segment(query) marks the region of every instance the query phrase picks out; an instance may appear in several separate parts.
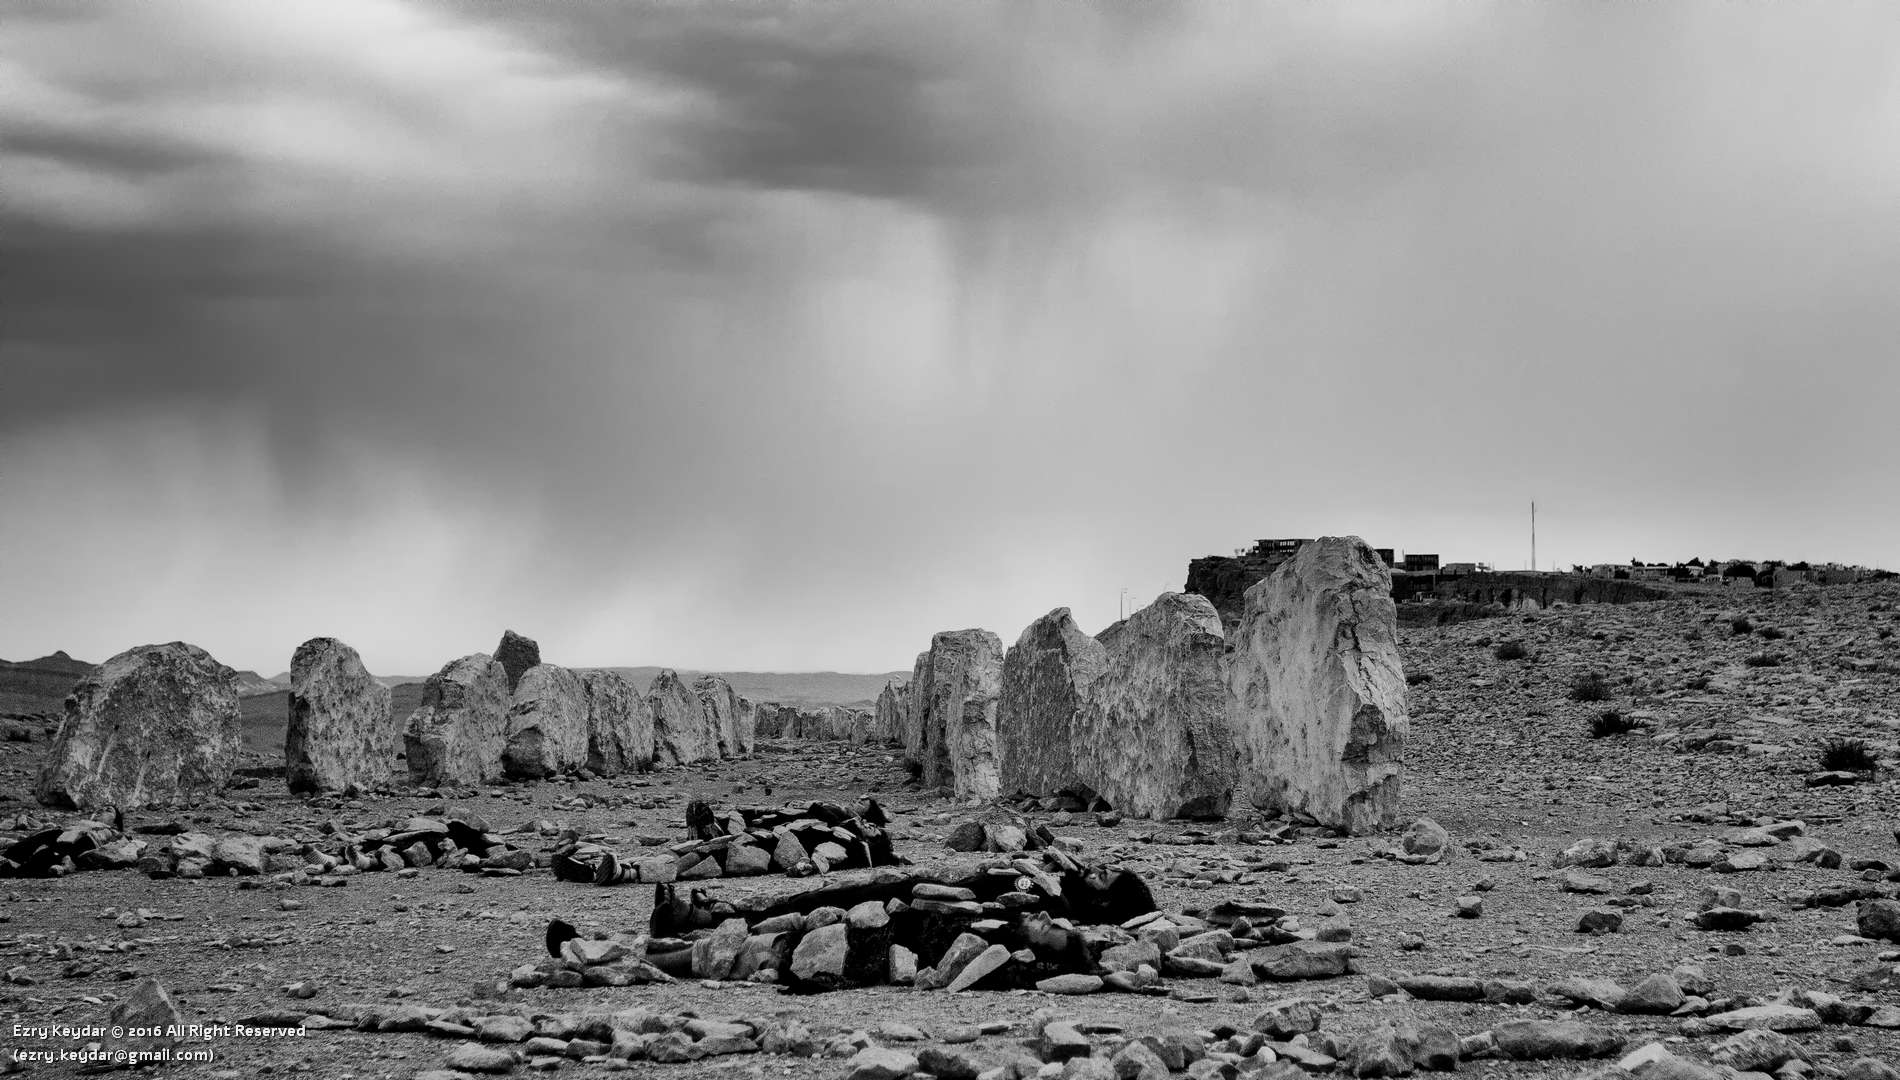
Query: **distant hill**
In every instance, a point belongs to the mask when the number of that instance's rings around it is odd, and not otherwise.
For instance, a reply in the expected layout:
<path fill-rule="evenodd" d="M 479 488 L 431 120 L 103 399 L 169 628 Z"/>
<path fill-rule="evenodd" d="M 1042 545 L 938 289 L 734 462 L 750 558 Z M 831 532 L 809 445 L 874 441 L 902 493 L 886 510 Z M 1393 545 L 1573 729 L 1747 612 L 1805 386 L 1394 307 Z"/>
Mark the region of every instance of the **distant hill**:
<path fill-rule="evenodd" d="M 63 703 L 77 681 L 93 669 L 93 664 L 76 660 L 64 652 L 60 651 L 40 659 L 17 662 L 0 661 L 0 712 L 57 715 L 63 712 Z"/>
<path fill-rule="evenodd" d="M 420 684 L 427 680 L 427 675 L 372 675 L 371 678 L 382 685 L 393 688 L 408 684 Z M 286 671 L 265 680 L 270 684 L 272 689 L 288 688 L 291 684 L 291 674 Z"/>
<path fill-rule="evenodd" d="M 93 670 L 96 665 L 74 659 L 62 650 L 51 655 L 34 660 L 15 662 L 0 661 L 0 712 L 58 714 L 63 711 L 64 701 L 78 681 Z M 237 690 L 241 698 L 279 692 L 283 688 L 253 671 L 237 671 Z"/>
<path fill-rule="evenodd" d="M 253 670 L 237 671 L 238 693 L 242 697 L 278 692 L 282 688 L 273 681 L 266 679 Z"/>

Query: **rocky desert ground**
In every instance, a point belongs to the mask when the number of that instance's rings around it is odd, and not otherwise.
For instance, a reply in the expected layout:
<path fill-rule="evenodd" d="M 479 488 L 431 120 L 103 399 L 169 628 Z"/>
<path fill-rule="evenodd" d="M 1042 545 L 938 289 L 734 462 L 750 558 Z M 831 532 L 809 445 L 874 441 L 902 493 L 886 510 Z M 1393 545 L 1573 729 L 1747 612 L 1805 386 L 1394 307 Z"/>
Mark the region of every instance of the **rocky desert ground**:
<path fill-rule="evenodd" d="M 549 920 L 633 936 L 647 929 L 654 889 L 558 881 L 544 865 L 501 875 L 429 867 L 309 878 L 298 872 L 155 879 L 130 868 L 0 881 L 0 1006 L 8 1048 L 44 1054 L 100 1040 L 39 1037 L 39 1029 L 103 1024 L 134 986 L 156 977 L 188 1022 L 211 1029 L 180 1044 L 166 1071 L 213 1078 L 288 1075 L 339 1080 L 508 1072 L 587 1077 L 628 1070 L 657 1077 L 1087 1077 L 1385 1075 L 1450 1068 L 1477 1077 L 1889 1076 L 1900 1059 L 1900 907 L 1882 906 L 1900 887 L 1900 626 L 1900 585 L 1734 589 L 1663 602 L 1567 607 L 1400 630 L 1412 725 L 1401 799 L 1407 832 L 1347 837 L 1241 812 L 1217 822 L 1155 822 L 1042 806 L 1025 812 L 1071 857 L 1145 876 L 1166 922 L 1131 927 L 1130 936 L 1202 962 L 1168 959 L 1142 991 L 928 990 L 896 985 L 801 995 L 754 981 L 690 979 L 630 986 L 513 987 L 511 973 L 544 957 Z M 920 791 L 892 748 L 763 738 L 754 756 L 606 779 L 344 797 L 291 795 L 263 760 L 253 785 L 182 812 L 133 811 L 125 827 L 317 840 L 437 814 L 475 815 L 542 859 L 568 831 L 626 853 L 683 841 L 689 800 L 720 809 L 876 796 L 907 868 L 957 876 L 1004 856 L 949 851 L 946 836 L 984 811 Z M 0 749 L 0 830 L 9 840 L 72 819 L 31 801 L 50 731 L 21 724 Z M 780 895 L 881 873 L 858 870 L 692 883 L 714 895 Z M 1856 739 L 1881 768 L 1821 775 L 1824 748 Z M 83 1062 L 27 1060 L 9 1066 L 38 1077 L 78 1074 Z M 1052 989 L 1097 990 L 1085 977 Z"/>

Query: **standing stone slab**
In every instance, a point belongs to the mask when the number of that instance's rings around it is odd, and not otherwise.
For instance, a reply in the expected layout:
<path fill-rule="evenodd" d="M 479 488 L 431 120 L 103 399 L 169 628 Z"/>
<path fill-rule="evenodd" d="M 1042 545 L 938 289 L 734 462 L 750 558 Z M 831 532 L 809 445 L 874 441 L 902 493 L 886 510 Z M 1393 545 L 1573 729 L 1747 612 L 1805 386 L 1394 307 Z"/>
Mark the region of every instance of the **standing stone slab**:
<path fill-rule="evenodd" d="M 935 635 L 926 662 L 926 685 L 923 697 L 922 773 L 925 787 L 948 788 L 958 800 L 996 798 L 1000 793 L 995 721 L 1000 687 L 1002 647 L 996 634 L 980 629 L 941 632 Z"/>
<path fill-rule="evenodd" d="M 503 775 L 516 779 L 539 779 L 575 771 L 586 765 L 588 753 L 589 699 L 581 676 L 567 668 L 541 663 L 520 675 L 509 710 L 506 743 L 502 758 Z"/>
<path fill-rule="evenodd" d="M 754 726 L 755 739 L 767 738 L 778 739 L 785 737 L 785 726 L 793 714 L 787 707 L 776 703 L 759 703 L 755 709 Z"/>
<path fill-rule="evenodd" d="M 886 683 L 876 702 L 873 735 L 876 741 L 884 745 L 902 745 L 904 741 L 909 700 L 909 683 Z"/>
<path fill-rule="evenodd" d="M 922 770 L 927 741 L 923 722 L 926 710 L 924 702 L 929 680 L 929 651 L 917 655 L 908 687 L 906 706 L 903 714 L 904 730 L 901 741 L 904 762 L 913 769 Z"/>
<path fill-rule="evenodd" d="M 1396 826 L 1403 759 L 1409 728 L 1405 681 L 1397 646 L 1396 617 L 1389 572 L 1377 554 L 1357 537 L 1325 537 L 1304 546 L 1290 561 L 1248 590 L 1230 666 L 1232 721 L 1243 751 L 1244 791 L 1255 806 L 1307 815 L 1326 826 L 1358 833 Z"/>
<path fill-rule="evenodd" d="M 718 738 L 712 720 L 696 693 L 682 682 L 675 671 L 668 669 L 660 672 L 648 689 L 647 697 L 654 719 L 656 761 L 665 764 L 685 764 L 718 758 Z"/>
<path fill-rule="evenodd" d="M 1076 766 L 1077 721 L 1095 683 L 1107 666 L 1107 649 L 1076 626 L 1068 608 L 1058 608 L 1030 624 L 1004 657 L 997 717 L 997 731 L 1001 760 L 1001 791 L 1008 795 L 1046 795 L 1082 786 Z"/>
<path fill-rule="evenodd" d="M 294 792 L 341 791 L 353 785 L 364 788 L 388 782 L 400 744 L 400 730 L 391 712 L 391 691 L 368 673 L 355 650 L 335 638 L 321 637 L 304 642 L 293 654 L 284 751 L 288 789 Z"/>
<path fill-rule="evenodd" d="M 692 687 L 707 715 L 715 735 L 718 757 L 737 757 L 743 754 L 739 729 L 740 697 L 723 677 L 715 674 L 699 676 Z"/>
<path fill-rule="evenodd" d="M 1079 715 L 1075 742 L 1076 768 L 1080 777 L 1119 812 L 1153 819 L 1220 817 L 1229 809 L 1238 778 L 1236 745 L 1227 721 L 1226 689 L 1222 666 L 1225 646 L 1219 616 L 1207 598 L 1194 594 L 1165 593 L 1120 624 L 1105 652 L 1105 665 Z"/>
<path fill-rule="evenodd" d="M 526 672 L 542 663 L 539 646 L 535 640 L 518 634 L 511 630 L 505 630 L 493 658 L 504 667 L 507 678 L 507 689 L 510 694 L 514 693 Z"/>
<path fill-rule="evenodd" d="M 426 681 L 421 706 L 410 715 L 403 738 L 411 780 L 423 785 L 476 784 L 500 777 L 501 757 L 508 740 L 507 727 L 510 700 L 506 669 L 485 654 L 475 654 L 452 661 Z"/>
<path fill-rule="evenodd" d="M 647 702 L 631 681 L 617 671 L 593 670 L 582 675 L 588 702 L 586 767 L 598 775 L 611 776 L 650 769 L 654 756 L 654 738 L 652 714 Z"/>
<path fill-rule="evenodd" d="M 859 708 L 847 710 L 849 714 L 848 738 L 853 746 L 869 746 L 878 742 L 876 729 L 877 721 L 875 709 L 868 710 Z"/>
<path fill-rule="evenodd" d="M 79 810 L 109 804 L 125 809 L 163 802 L 188 802 L 215 795 L 227 786 L 241 746 L 236 673 L 193 644 L 175 643 L 135 647 L 112 657 L 79 680 L 65 704 L 65 717 L 36 785 L 36 798 L 45 805 Z"/>
<path fill-rule="evenodd" d="M 751 757 L 756 747 L 758 706 L 748 698 L 735 694 L 734 728 L 738 742 L 738 756 Z"/>

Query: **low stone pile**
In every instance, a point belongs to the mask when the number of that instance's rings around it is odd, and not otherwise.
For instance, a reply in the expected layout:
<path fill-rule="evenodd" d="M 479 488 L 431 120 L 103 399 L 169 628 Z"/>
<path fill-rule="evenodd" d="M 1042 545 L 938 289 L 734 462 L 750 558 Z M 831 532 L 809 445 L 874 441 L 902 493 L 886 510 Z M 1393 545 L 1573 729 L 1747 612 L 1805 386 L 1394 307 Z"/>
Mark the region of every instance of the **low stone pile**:
<path fill-rule="evenodd" d="M 248 833 L 191 831 L 174 822 L 140 827 L 141 836 L 126 832 L 121 822 L 86 820 L 31 832 L 0 851 L 0 876 L 61 876 L 80 871 L 134 869 L 156 879 L 180 877 L 284 875 L 290 878 L 337 880 L 355 873 L 435 867 L 508 876 L 551 863 L 550 855 L 513 846 L 476 816 L 463 817 L 421 816 L 353 833 L 332 824 L 323 839 L 308 841 Z"/>
<path fill-rule="evenodd" d="M 1112 990 L 1211 1001 L 1218 995 L 1168 985 L 1166 979 L 1217 979 L 1232 984 L 1331 978 L 1352 973 L 1352 949 L 1340 936 L 1299 929 L 1283 910 L 1267 904 L 1230 902 L 1202 914 L 1159 912 L 1144 879 L 1121 868 L 1084 864 L 1057 847 L 985 864 L 972 873 L 954 878 L 887 870 L 783 899 L 746 902 L 659 885 L 643 958 L 660 972 L 679 977 L 776 983 L 804 992 L 888 983 L 949 991 L 1028 989 L 1069 996 Z M 519 969 L 517 985 L 543 985 L 541 965 L 534 974 Z M 621 936 L 619 946 L 633 952 L 637 943 Z"/>
<path fill-rule="evenodd" d="M 1613 866 L 1647 866 L 1680 865 L 1728 874 L 1774 869 L 1783 864 L 1810 864 L 1826 869 L 1847 869 L 1899 881 L 1900 873 L 1885 860 L 1866 858 L 1848 860 L 1834 846 L 1808 835 L 1804 821 L 1747 820 L 1720 838 L 1708 837 L 1656 845 L 1638 844 L 1624 838 L 1581 838 L 1554 857 L 1553 867 L 1603 868 Z"/>
<path fill-rule="evenodd" d="M 51 828 L 36 827 L 24 816 L 0 826 L 9 832 L 19 830 L 27 833 L 0 850 L 0 877 L 38 877 L 61 876 L 80 870 L 107 869 L 131 865 L 142 851 L 142 843 L 128 840 L 124 833 L 122 817 L 108 813 L 103 820 L 90 818 Z"/>
<path fill-rule="evenodd" d="M 900 864 L 884 826 L 889 818 L 876 800 L 866 796 L 851 811 L 832 803 L 816 802 L 797 807 L 736 809 L 720 815 L 704 802 L 691 802 L 686 810 L 690 838 L 650 855 L 625 857 L 600 844 L 575 841 L 556 849 L 552 865 L 557 878 L 603 885 L 644 884 L 779 872 L 798 878 L 839 870 Z"/>
<path fill-rule="evenodd" d="M 1531 1061 L 1603 1058 L 1619 1053 L 1627 1041 L 1619 1032 L 1562 1020 L 1513 1020 L 1465 1037 L 1440 1024 L 1415 1020 L 1389 1022 L 1356 1034 L 1320 1030 L 1334 1007 L 1317 999 L 1289 998 L 1270 1002 L 1246 1029 L 1224 1024 L 1211 1030 L 1175 1028 L 1133 1037 L 1120 1024 L 1088 1021 L 1043 1010 L 1028 1018 L 1034 1036 L 1022 1041 L 1020 1053 L 1033 1054 L 985 1070 L 971 1055 L 930 1046 L 919 1051 L 869 1045 L 846 1062 L 845 1080 L 897 1080 L 918 1071 L 965 1080 L 1006 1080 L 1041 1076 L 1069 1080 L 1162 1080 L 1171 1074 L 1184 1074 L 1195 1080 L 1242 1077 L 1252 1080 L 1303 1080 L 1313 1074 L 1395 1078 L 1423 1071 L 1456 1071 L 1465 1060 Z M 1668 1073 L 1673 1077 L 1703 1079 L 1700 1073 Z"/>
<path fill-rule="evenodd" d="M 797 1019 L 786 1017 L 706 1017 L 634 1008 L 613 1012 L 585 1011 L 550 1013 L 490 1000 L 450 1008 L 412 1003 L 336 1003 L 313 1011 L 279 1010 L 248 1015 L 238 1022 L 253 1029 L 334 1030 L 374 1034 L 415 1033 L 451 1041 L 441 1068 L 414 1073 L 416 1080 L 460 1080 L 472 1074 L 513 1073 L 521 1064 L 552 1066 L 563 1059 L 588 1064 L 623 1064 L 627 1062 L 686 1063 L 735 1055 L 763 1053 L 803 1058 L 847 1058 L 869 1043 L 868 1037 L 844 1032 L 820 1036 Z"/>

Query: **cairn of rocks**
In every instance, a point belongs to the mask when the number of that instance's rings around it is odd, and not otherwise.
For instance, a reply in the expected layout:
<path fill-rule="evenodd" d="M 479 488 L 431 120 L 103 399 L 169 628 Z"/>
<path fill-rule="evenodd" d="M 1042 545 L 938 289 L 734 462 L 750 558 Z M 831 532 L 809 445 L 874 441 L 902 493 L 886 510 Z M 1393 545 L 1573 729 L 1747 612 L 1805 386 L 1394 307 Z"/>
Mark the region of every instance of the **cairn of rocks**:
<path fill-rule="evenodd" d="M 598 843 L 576 841 L 556 850 L 552 867 L 558 879 L 603 885 L 656 884 L 674 881 L 782 873 L 792 877 L 823 875 L 831 871 L 892 865 L 898 861 L 884 827 L 890 820 L 876 800 L 866 796 L 851 811 L 835 804 L 818 802 L 795 808 L 737 809 L 718 814 L 705 802 L 693 801 L 687 808 L 689 838 L 658 852 L 628 857 Z"/>

